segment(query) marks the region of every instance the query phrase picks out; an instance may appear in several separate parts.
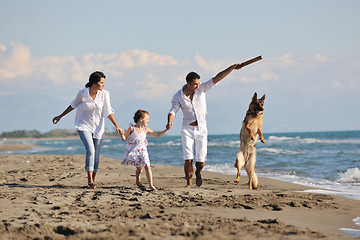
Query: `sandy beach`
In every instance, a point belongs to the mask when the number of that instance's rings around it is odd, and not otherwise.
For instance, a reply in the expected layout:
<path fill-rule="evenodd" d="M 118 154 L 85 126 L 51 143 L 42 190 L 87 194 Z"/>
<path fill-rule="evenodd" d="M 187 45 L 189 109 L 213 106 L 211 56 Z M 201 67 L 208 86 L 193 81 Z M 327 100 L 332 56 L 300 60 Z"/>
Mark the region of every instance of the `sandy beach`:
<path fill-rule="evenodd" d="M 96 181 L 97 189 L 89 189 L 86 185 L 87 181 L 84 166 L 84 155 L 18 155 L 0 154 L 0 239 L 208 239 L 354 239 L 339 230 L 341 228 L 359 229 L 352 220 L 360 215 L 359 201 L 336 196 L 301 192 L 309 187 L 266 178 L 260 178 L 258 190 L 249 191 L 246 186 L 247 176 L 241 176 L 239 185 L 233 183 L 235 176 L 203 171 L 203 187 L 185 188 L 185 179 L 182 167 L 159 165 L 152 165 L 154 184 L 159 190 L 150 191 L 137 188 L 135 184 L 135 166 L 120 166 L 120 160 L 106 157 L 101 158 L 100 168 Z M 23 150 L 32 146 L 13 146 L 0 145 L 2 151 Z M 143 184 L 146 185 L 146 176 L 143 172 Z"/>

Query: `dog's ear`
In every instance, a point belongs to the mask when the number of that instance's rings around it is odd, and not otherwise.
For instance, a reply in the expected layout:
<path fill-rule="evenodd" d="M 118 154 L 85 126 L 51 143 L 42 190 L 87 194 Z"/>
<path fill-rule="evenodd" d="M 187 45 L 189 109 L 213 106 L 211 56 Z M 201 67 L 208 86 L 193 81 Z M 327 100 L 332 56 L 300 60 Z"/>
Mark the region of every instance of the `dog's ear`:
<path fill-rule="evenodd" d="M 257 100 L 257 93 L 255 92 L 252 99 L 253 101 L 256 100 Z"/>
<path fill-rule="evenodd" d="M 265 99 L 265 94 L 264 94 L 261 99 L 263 102 Z"/>

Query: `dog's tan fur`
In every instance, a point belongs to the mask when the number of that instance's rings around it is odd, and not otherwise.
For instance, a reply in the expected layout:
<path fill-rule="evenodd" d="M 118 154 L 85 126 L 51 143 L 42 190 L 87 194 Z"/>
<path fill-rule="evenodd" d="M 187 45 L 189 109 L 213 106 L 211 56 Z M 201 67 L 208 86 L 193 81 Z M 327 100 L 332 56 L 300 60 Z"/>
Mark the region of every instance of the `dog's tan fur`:
<path fill-rule="evenodd" d="M 248 186 L 250 190 L 258 188 L 258 179 L 255 173 L 256 153 L 256 143 L 259 136 L 262 143 L 266 143 L 262 133 L 263 115 L 265 95 L 263 95 L 261 99 L 257 99 L 257 93 L 255 92 L 254 94 L 248 110 L 242 124 L 240 135 L 240 151 L 237 153 L 236 162 L 234 166 L 237 170 L 237 177 L 235 181 L 238 184 L 240 177 L 240 171 L 243 166 L 246 171 L 249 178 Z"/>

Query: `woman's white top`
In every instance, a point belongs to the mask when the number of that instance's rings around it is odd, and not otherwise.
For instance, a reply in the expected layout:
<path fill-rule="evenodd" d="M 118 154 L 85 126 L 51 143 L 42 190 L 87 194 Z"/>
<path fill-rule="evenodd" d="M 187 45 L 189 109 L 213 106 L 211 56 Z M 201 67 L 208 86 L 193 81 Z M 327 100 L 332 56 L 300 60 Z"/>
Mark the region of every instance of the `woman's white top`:
<path fill-rule="evenodd" d="M 90 88 L 85 88 L 80 90 L 75 98 L 71 103 L 71 107 L 75 109 L 76 108 L 75 126 L 77 131 L 89 131 L 93 134 L 93 138 L 98 139 L 102 139 L 105 131 L 105 117 L 107 117 L 111 114 L 113 114 L 113 110 L 110 103 L 110 96 L 108 91 L 104 90 L 97 92 L 95 99 L 92 99 L 89 93 Z"/>

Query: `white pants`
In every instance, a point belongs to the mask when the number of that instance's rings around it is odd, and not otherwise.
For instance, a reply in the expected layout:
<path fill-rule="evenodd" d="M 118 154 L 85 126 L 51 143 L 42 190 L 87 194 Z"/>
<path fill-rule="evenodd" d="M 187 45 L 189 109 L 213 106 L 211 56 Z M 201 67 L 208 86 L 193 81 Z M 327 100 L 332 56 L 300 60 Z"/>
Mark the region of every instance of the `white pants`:
<path fill-rule="evenodd" d="M 193 126 L 189 125 L 187 126 L 183 126 L 181 133 L 183 150 L 183 154 L 184 160 L 190 160 L 194 159 L 194 148 L 195 146 L 196 158 L 196 162 L 204 162 L 206 161 L 207 151 L 207 129 L 201 129 L 197 126 Z"/>

